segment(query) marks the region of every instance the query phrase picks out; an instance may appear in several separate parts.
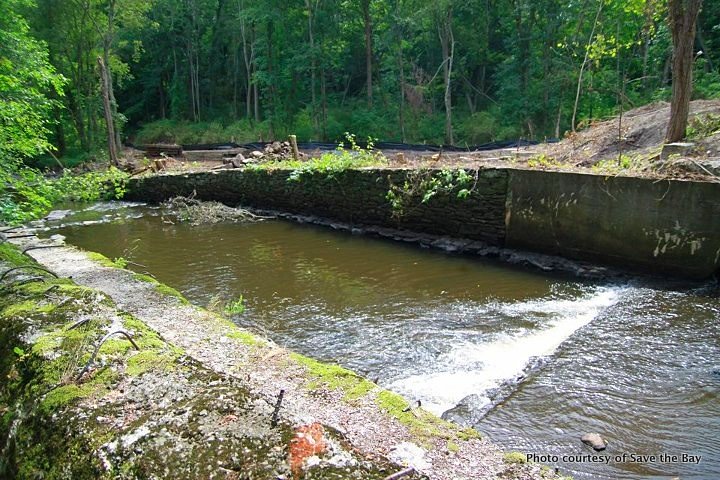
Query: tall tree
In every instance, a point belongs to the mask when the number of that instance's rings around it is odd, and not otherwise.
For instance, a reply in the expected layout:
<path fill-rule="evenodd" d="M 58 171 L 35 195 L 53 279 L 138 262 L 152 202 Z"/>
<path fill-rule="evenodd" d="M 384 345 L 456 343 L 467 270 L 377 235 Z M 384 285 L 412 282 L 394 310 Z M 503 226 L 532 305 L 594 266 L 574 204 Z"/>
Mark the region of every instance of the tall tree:
<path fill-rule="evenodd" d="M 443 67 L 444 91 L 443 99 L 445 110 L 445 142 L 451 146 L 454 142 L 452 120 L 452 106 L 451 85 L 455 52 L 455 39 L 453 31 L 452 4 L 449 2 L 443 4 L 437 14 L 436 19 L 439 39 L 441 44 Z"/>
<path fill-rule="evenodd" d="M 361 7 L 363 19 L 365 44 L 366 76 L 367 98 L 368 106 L 372 107 L 373 103 L 373 60 L 372 31 L 372 22 L 370 10 L 371 4 L 371 0 L 361 0 Z"/>
<path fill-rule="evenodd" d="M 48 141 L 53 110 L 57 102 L 51 99 L 49 95 L 61 96 L 64 80 L 49 63 L 47 47 L 30 36 L 28 24 L 20 14 L 20 9 L 28 4 L 24 1 L 14 0 L 0 0 L 0 9 L 3 13 L 0 17 L 0 190 L 4 188 L 4 181 L 11 170 L 10 166 L 24 159 L 52 150 L 52 146 Z"/>
<path fill-rule="evenodd" d="M 666 135 L 666 142 L 676 142 L 682 140 L 685 136 L 689 113 L 689 106 L 692 90 L 692 71 L 694 55 L 694 45 L 697 19 L 703 0 L 668 0 L 668 19 L 672 38 L 673 48 L 672 71 L 673 78 L 672 85 L 671 114 Z"/>

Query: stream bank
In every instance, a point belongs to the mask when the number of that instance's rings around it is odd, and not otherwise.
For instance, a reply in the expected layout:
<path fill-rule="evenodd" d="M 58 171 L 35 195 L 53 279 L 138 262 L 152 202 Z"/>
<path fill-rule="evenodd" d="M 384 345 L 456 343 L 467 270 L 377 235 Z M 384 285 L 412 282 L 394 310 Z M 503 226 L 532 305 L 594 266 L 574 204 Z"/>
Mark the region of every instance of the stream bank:
<path fill-rule="evenodd" d="M 507 457 L 472 430 L 463 430 L 420 409 L 404 411 L 408 402 L 349 371 L 299 356 L 242 330 L 226 320 L 192 305 L 160 284 L 113 266 L 111 261 L 67 246 L 29 251 L 35 262 L 65 278 L 57 279 L 23 277 L 7 279 L 2 302 L 3 373 L 14 379 L 3 387 L 2 468 L 8 478 L 32 478 L 40 474 L 58 478 L 123 478 L 179 476 L 217 478 L 383 478 L 411 463 L 427 478 L 556 478 L 548 470 Z M 328 446 L 317 462 L 292 462 L 300 434 L 316 436 L 317 431 L 325 432 L 322 443 Z M 105 342 L 87 375 L 76 377 L 102 336 L 121 328 L 131 334 L 141 349 L 136 353 L 122 336 Z M 3 268 L 31 261 L 5 243 L 2 258 Z M 21 248 L 40 245 L 34 236 L 12 238 Z M 402 454 L 410 443 L 422 456 L 421 461 Z M 279 391 L 284 392 L 281 408 L 275 412 Z M 89 320 L 76 330 L 68 328 L 79 320 Z"/>

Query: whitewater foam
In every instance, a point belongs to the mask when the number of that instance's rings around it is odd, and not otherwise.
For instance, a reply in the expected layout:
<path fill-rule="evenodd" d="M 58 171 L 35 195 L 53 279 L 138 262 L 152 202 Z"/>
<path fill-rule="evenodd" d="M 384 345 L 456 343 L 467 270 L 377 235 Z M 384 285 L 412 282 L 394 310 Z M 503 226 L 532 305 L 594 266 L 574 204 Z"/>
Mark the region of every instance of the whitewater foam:
<path fill-rule="evenodd" d="M 521 378 L 533 359 L 547 357 L 553 354 L 559 346 L 578 330 L 592 321 L 601 311 L 617 302 L 619 293 L 617 288 L 597 288 L 591 293 L 576 299 L 565 299 L 549 298 L 509 304 L 498 304 L 492 309 L 509 318 L 534 319 L 539 327 L 489 335 L 485 341 L 470 341 L 459 339 L 448 352 L 439 356 L 433 364 L 427 366 L 425 372 L 397 380 L 386 387 L 414 400 L 420 399 L 424 407 L 438 415 L 452 408 L 465 397 L 475 394 L 489 404 L 488 392 L 509 381 Z"/>

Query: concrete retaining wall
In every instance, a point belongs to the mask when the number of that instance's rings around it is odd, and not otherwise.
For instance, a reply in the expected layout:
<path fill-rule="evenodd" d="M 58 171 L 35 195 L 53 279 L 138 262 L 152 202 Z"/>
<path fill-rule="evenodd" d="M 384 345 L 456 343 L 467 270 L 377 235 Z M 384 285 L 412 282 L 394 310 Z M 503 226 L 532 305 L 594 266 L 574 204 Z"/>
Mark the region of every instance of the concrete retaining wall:
<path fill-rule="evenodd" d="M 418 232 L 480 240 L 496 246 L 546 253 L 611 265 L 624 269 L 697 279 L 708 278 L 720 270 L 720 183 L 646 179 L 518 169 L 480 169 L 475 187 L 468 198 L 459 200 L 455 194 L 439 195 L 424 204 L 414 197 L 402 216 L 397 217 L 386 197 L 391 184 L 402 185 L 411 173 L 405 170 L 369 169 L 327 173 L 306 174 L 294 182 L 289 171 L 247 171 L 235 170 L 154 176 L 131 181 L 127 198 L 132 200 L 161 201 L 176 195 L 190 195 L 194 190 L 201 199 L 326 217 L 342 222 L 400 228 Z"/>
<path fill-rule="evenodd" d="M 720 266 L 720 183 L 671 180 L 656 180 L 628 177 L 608 177 L 596 175 L 522 170 L 513 170 L 509 177 L 506 246 L 604 263 L 628 269 L 647 271 L 667 275 L 703 278 L 711 276 Z"/>

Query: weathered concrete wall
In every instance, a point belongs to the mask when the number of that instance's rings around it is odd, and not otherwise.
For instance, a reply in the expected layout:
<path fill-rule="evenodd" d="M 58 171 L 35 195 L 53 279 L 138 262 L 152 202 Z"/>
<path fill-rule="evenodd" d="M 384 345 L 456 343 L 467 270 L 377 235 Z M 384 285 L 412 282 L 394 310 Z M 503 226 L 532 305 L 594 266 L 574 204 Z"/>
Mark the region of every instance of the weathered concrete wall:
<path fill-rule="evenodd" d="M 598 175 L 524 170 L 510 170 L 509 175 L 506 246 L 611 264 L 628 269 L 695 278 L 707 278 L 720 268 L 720 183 L 645 179 L 629 177 L 607 177 Z"/>
<path fill-rule="evenodd" d="M 616 266 L 623 269 L 699 279 L 708 278 L 720 270 L 720 183 L 646 179 L 518 169 L 488 169 L 479 171 L 477 183 L 468 199 L 460 199 L 454 194 L 438 195 L 425 204 L 416 196 L 398 219 L 386 197 L 391 184 L 402 185 L 411 173 L 405 170 L 369 169 L 332 173 L 305 173 L 299 181 L 292 181 L 290 171 L 245 171 L 237 170 L 156 176 L 133 180 L 130 185 L 128 199 L 159 202 L 175 195 L 189 195 L 194 191 L 203 200 L 216 200 L 232 205 L 240 204 L 301 214 L 322 216 L 341 222 L 407 229 L 416 232 L 480 240 L 491 245 L 544 253 Z"/>
<path fill-rule="evenodd" d="M 342 222 L 402 228 L 418 232 L 452 236 L 484 241 L 494 245 L 504 244 L 505 228 L 504 216 L 507 185 L 507 171 L 491 169 L 480 171 L 475 187 L 468 198 L 459 200 L 455 194 L 435 196 L 431 202 L 423 204 L 416 197 L 401 217 L 396 217 L 386 197 L 391 183 L 403 186 L 409 171 L 382 169 L 363 170 L 350 170 L 334 173 L 306 173 L 298 180 L 289 179 L 292 171 L 249 171 L 234 170 L 148 177 L 131 182 L 127 198 L 146 201 L 161 201 L 176 195 L 190 195 L 194 190 L 202 200 L 214 200 L 233 205 L 244 205 L 270 209 L 277 209 L 300 214 L 324 216 Z"/>

